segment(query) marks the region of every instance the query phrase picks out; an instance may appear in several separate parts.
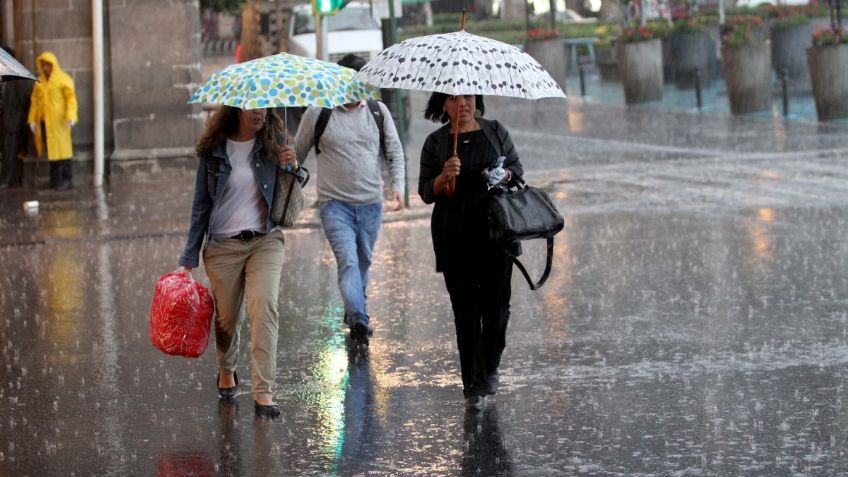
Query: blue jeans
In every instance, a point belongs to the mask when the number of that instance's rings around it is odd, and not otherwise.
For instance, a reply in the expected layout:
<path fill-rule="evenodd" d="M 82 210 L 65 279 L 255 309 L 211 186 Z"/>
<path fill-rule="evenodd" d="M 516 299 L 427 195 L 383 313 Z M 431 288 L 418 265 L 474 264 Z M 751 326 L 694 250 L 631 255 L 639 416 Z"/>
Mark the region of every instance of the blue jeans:
<path fill-rule="evenodd" d="M 324 231 L 336 258 L 338 273 L 338 284 L 344 304 L 345 322 L 352 326 L 358 318 L 368 324 L 369 320 L 366 310 L 366 289 L 368 282 L 368 273 L 372 257 L 372 252 L 380 229 L 382 202 L 364 205 L 350 205 L 339 201 L 331 200 L 321 204 L 321 218 Z"/>

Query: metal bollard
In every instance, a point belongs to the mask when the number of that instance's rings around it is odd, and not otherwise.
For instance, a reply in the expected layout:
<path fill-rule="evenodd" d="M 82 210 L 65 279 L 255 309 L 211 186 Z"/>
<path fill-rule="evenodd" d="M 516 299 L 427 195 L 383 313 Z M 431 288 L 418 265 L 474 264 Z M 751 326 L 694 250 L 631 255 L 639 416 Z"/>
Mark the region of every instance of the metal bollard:
<path fill-rule="evenodd" d="M 783 111 L 783 116 L 787 118 L 789 114 L 788 95 L 788 70 L 784 67 L 781 71 L 781 88 Z"/>
<path fill-rule="evenodd" d="M 585 97 L 586 95 L 585 74 L 584 69 L 584 65 L 583 61 L 578 60 L 578 64 L 579 74 L 580 85 L 581 97 Z"/>
<path fill-rule="evenodd" d="M 698 111 L 702 110 L 702 102 L 701 79 L 701 73 L 700 68 L 695 68 L 695 84 L 696 100 Z"/>

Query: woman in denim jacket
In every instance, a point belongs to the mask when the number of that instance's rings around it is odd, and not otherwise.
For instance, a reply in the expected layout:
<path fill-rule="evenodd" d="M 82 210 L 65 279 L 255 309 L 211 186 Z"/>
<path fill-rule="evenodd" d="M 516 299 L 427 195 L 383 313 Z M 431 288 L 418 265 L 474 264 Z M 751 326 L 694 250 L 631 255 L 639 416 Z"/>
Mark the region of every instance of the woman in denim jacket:
<path fill-rule="evenodd" d="M 230 400 L 234 398 L 238 382 L 236 371 L 239 348 L 240 309 L 245 295 L 251 335 L 252 392 L 257 416 L 274 417 L 280 416 L 280 406 L 274 403 L 272 389 L 276 372 L 276 348 L 278 336 L 278 309 L 279 287 L 284 255 L 284 239 L 281 229 L 269 218 L 276 182 L 278 164 L 287 159 L 279 144 L 283 131 L 281 121 L 272 110 L 261 109 L 247 110 L 222 106 L 210 119 L 196 146 L 199 161 L 187 244 L 179 260 L 180 270 L 190 270 L 199 266 L 199 255 L 202 249 L 205 268 L 213 291 L 216 311 L 215 328 L 217 368 L 217 385 L 220 398 Z"/>

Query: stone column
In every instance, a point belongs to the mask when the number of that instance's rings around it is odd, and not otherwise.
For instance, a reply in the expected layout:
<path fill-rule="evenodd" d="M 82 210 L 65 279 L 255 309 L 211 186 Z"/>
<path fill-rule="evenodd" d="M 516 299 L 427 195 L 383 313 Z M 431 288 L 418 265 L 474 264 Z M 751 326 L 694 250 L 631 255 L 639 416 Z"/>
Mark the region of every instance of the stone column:
<path fill-rule="evenodd" d="M 108 0 L 107 33 L 109 76 L 112 88 L 111 102 L 114 149 L 109 166 L 113 181 L 143 180 L 154 175 L 162 175 L 163 168 L 174 168 L 193 171 L 193 143 L 202 126 L 199 106 L 186 104 L 188 99 L 200 83 L 201 39 L 199 4 L 197 0 Z"/>

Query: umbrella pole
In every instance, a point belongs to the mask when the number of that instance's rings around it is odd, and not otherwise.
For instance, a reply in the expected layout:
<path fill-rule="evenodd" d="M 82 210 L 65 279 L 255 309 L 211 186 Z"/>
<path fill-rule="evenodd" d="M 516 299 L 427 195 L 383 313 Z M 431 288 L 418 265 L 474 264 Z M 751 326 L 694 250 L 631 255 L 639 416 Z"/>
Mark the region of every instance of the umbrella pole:
<path fill-rule="evenodd" d="M 458 142 L 459 126 L 458 122 L 459 112 L 459 101 L 456 101 L 456 112 L 455 116 L 456 120 L 453 125 L 453 152 L 451 157 L 458 157 Z M 454 194 L 456 185 L 455 182 L 455 176 L 447 182 L 445 189 L 445 193 L 447 197 L 451 197 Z"/>
<path fill-rule="evenodd" d="M 459 127 L 458 123 L 459 111 L 459 102 L 456 100 L 456 114 L 455 116 L 456 120 L 454 125 L 453 152 L 452 157 L 458 157 L 458 141 Z M 445 190 L 445 196 L 450 197 L 454 194 L 456 185 L 455 182 L 455 178 L 451 178 L 446 185 Z M 464 31 L 466 22 L 467 9 L 463 8 L 461 16 L 461 30 Z"/>
<path fill-rule="evenodd" d="M 458 120 L 460 107 L 459 105 L 459 101 L 456 101 L 456 112 L 455 116 L 456 120 L 453 126 L 454 133 L 453 142 L 453 152 L 451 157 L 458 157 L 458 141 L 459 127 Z M 454 194 L 456 185 L 454 176 L 447 183 L 445 189 L 445 196 L 450 197 Z M 463 8 L 461 16 L 461 30 L 464 31 L 466 22 L 467 9 Z"/>
<path fill-rule="evenodd" d="M 287 108 L 284 107 L 284 115 L 283 119 L 284 131 L 284 135 L 285 145 L 289 145 L 289 135 L 287 125 Z"/>

